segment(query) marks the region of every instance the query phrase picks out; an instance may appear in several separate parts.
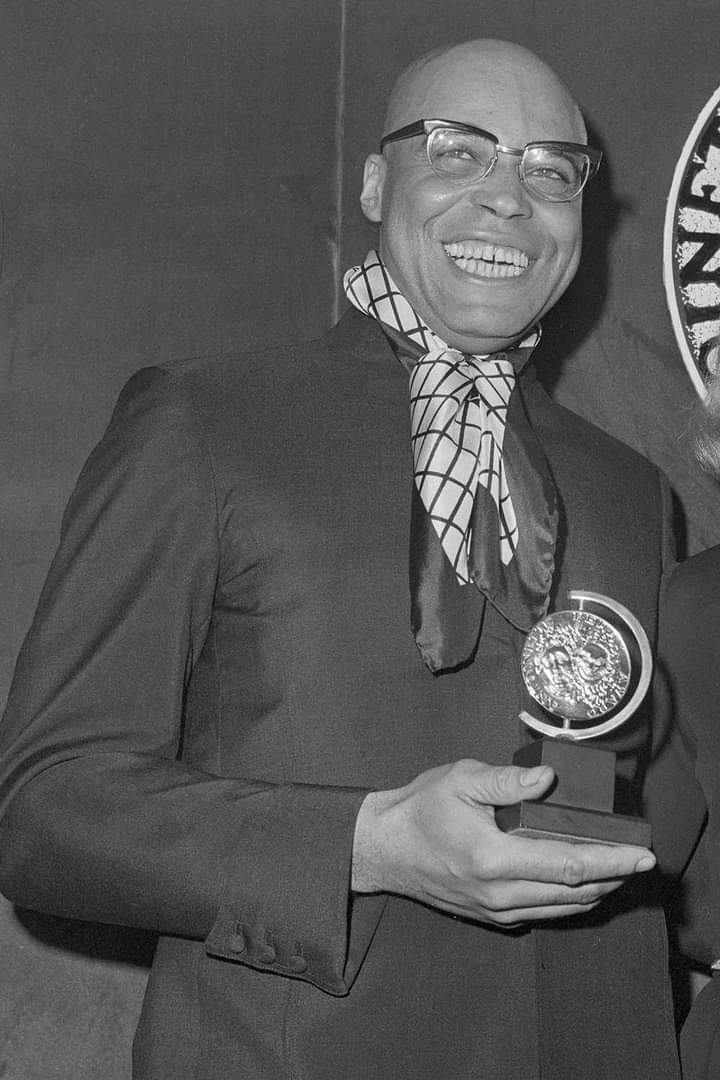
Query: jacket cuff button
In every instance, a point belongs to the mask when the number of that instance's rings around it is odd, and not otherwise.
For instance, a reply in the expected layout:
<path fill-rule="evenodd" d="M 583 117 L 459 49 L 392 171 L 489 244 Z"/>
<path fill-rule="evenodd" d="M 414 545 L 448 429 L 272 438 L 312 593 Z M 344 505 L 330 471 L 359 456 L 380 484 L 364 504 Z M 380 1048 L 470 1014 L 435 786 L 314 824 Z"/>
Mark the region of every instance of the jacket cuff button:
<path fill-rule="evenodd" d="M 246 947 L 244 938 L 242 934 L 237 932 L 229 935 L 227 943 L 227 950 L 235 954 L 239 954 L 245 951 Z"/>
<path fill-rule="evenodd" d="M 263 964 L 273 964 L 276 959 L 276 950 L 270 943 L 265 943 L 256 947 L 254 951 L 257 962 Z"/>

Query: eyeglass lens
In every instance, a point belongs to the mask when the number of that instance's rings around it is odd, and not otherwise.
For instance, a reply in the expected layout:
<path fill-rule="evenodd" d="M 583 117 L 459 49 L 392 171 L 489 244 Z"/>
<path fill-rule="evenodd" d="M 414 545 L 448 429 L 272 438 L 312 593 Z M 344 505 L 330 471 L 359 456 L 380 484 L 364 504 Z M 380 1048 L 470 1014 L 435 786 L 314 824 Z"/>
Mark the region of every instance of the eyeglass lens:
<path fill-rule="evenodd" d="M 588 159 L 583 153 L 549 147 L 532 145 L 525 149 L 521 158 L 520 175 L 526 186 L 542 198 L 560 201 L 572 198 L 581 191 L 588 169 Z M 447 128 L 436 128 L 430 134 L 428 140 L 428 155 L 433 169 L 438 175 L 461 182 L 468 182 L 481 179 L 492 169 L 496 156 L 496 144 L 492 139 L 484 135 Z"/>

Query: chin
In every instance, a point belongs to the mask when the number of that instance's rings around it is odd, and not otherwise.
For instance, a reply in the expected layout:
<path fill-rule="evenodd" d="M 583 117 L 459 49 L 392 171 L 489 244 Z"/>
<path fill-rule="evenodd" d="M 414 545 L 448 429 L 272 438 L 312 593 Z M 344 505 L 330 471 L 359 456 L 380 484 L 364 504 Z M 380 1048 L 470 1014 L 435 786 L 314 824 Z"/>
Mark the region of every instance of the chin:
<path fill-rule="evenodd" d="M 517 289 L 503 289 L 504 295 L 500 295 L 501 286 L 492 285 L 488 287 L 481 287 L 481 295 L 473 288 L 474 295 L 468 303 L 458 303 L 457 291 L 448 293 L 445 298 L 439 296 L 435 310 L 441 315 L 443 324 L 455 333 L 467 336 L 513 337 L 523 333 L 537 321 L 548 305 L 538 301 L 534 302 Z"/>
<path fill-rule="evenodd" d="M 538 320 L 540 316 L 534 316 L 519 324 L 515 319 L 512 323 L 502 320 L 484 320 L 482 324 L 473 325 L 463 324 L 459 322 L 447 326 L 447 335 L 446 340 L 453 338 L 466 342 L 480 341 L 489 344 L 487 350 L 505 348 L 526 336 Z"/>

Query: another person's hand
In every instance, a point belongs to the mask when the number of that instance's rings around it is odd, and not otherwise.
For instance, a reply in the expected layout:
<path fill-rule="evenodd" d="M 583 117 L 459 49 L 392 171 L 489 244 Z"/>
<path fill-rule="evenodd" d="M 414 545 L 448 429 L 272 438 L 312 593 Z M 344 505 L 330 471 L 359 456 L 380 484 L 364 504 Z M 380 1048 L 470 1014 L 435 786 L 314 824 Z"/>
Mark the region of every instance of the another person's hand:
<path fill-rule="evenodd" d="M 520 924 L 570 916 L 590 910 L 632 874 L 653 868 L 654 855 L 645 848 L 596 844 L 572 844 L 559 841 L 524 838 L 503 833 L 495 824 L 494 807 L 542 796 L 553 781 L 554 773 L 547 765 L 526 769 L 514 766 L 493 767 L 470 759 L 427 770 L 403 788 L 370 793 L 363 802 L 357 820 L 353 853 L 353 890 L 360 893 L 387 892 L 404 895 L 451 913 L 505 928 Z"/>

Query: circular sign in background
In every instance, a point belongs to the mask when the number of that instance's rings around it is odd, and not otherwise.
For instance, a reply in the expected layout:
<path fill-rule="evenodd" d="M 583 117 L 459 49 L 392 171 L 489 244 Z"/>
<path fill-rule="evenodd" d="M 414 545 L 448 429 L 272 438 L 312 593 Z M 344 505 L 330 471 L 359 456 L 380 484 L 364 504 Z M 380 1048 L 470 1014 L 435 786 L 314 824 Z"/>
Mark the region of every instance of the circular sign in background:
<path fill-rule="evenodd" d="M 676 165 L 666 208 L 663 249 L 663 276 L 667 302 L 675 335 L 685 366 L 698 394 L 704 396 L 708 371 L 706 359 L 710 345 L 720 334 L 720 88 L 718 88 L 703 108 L 693 126 Z"/>

